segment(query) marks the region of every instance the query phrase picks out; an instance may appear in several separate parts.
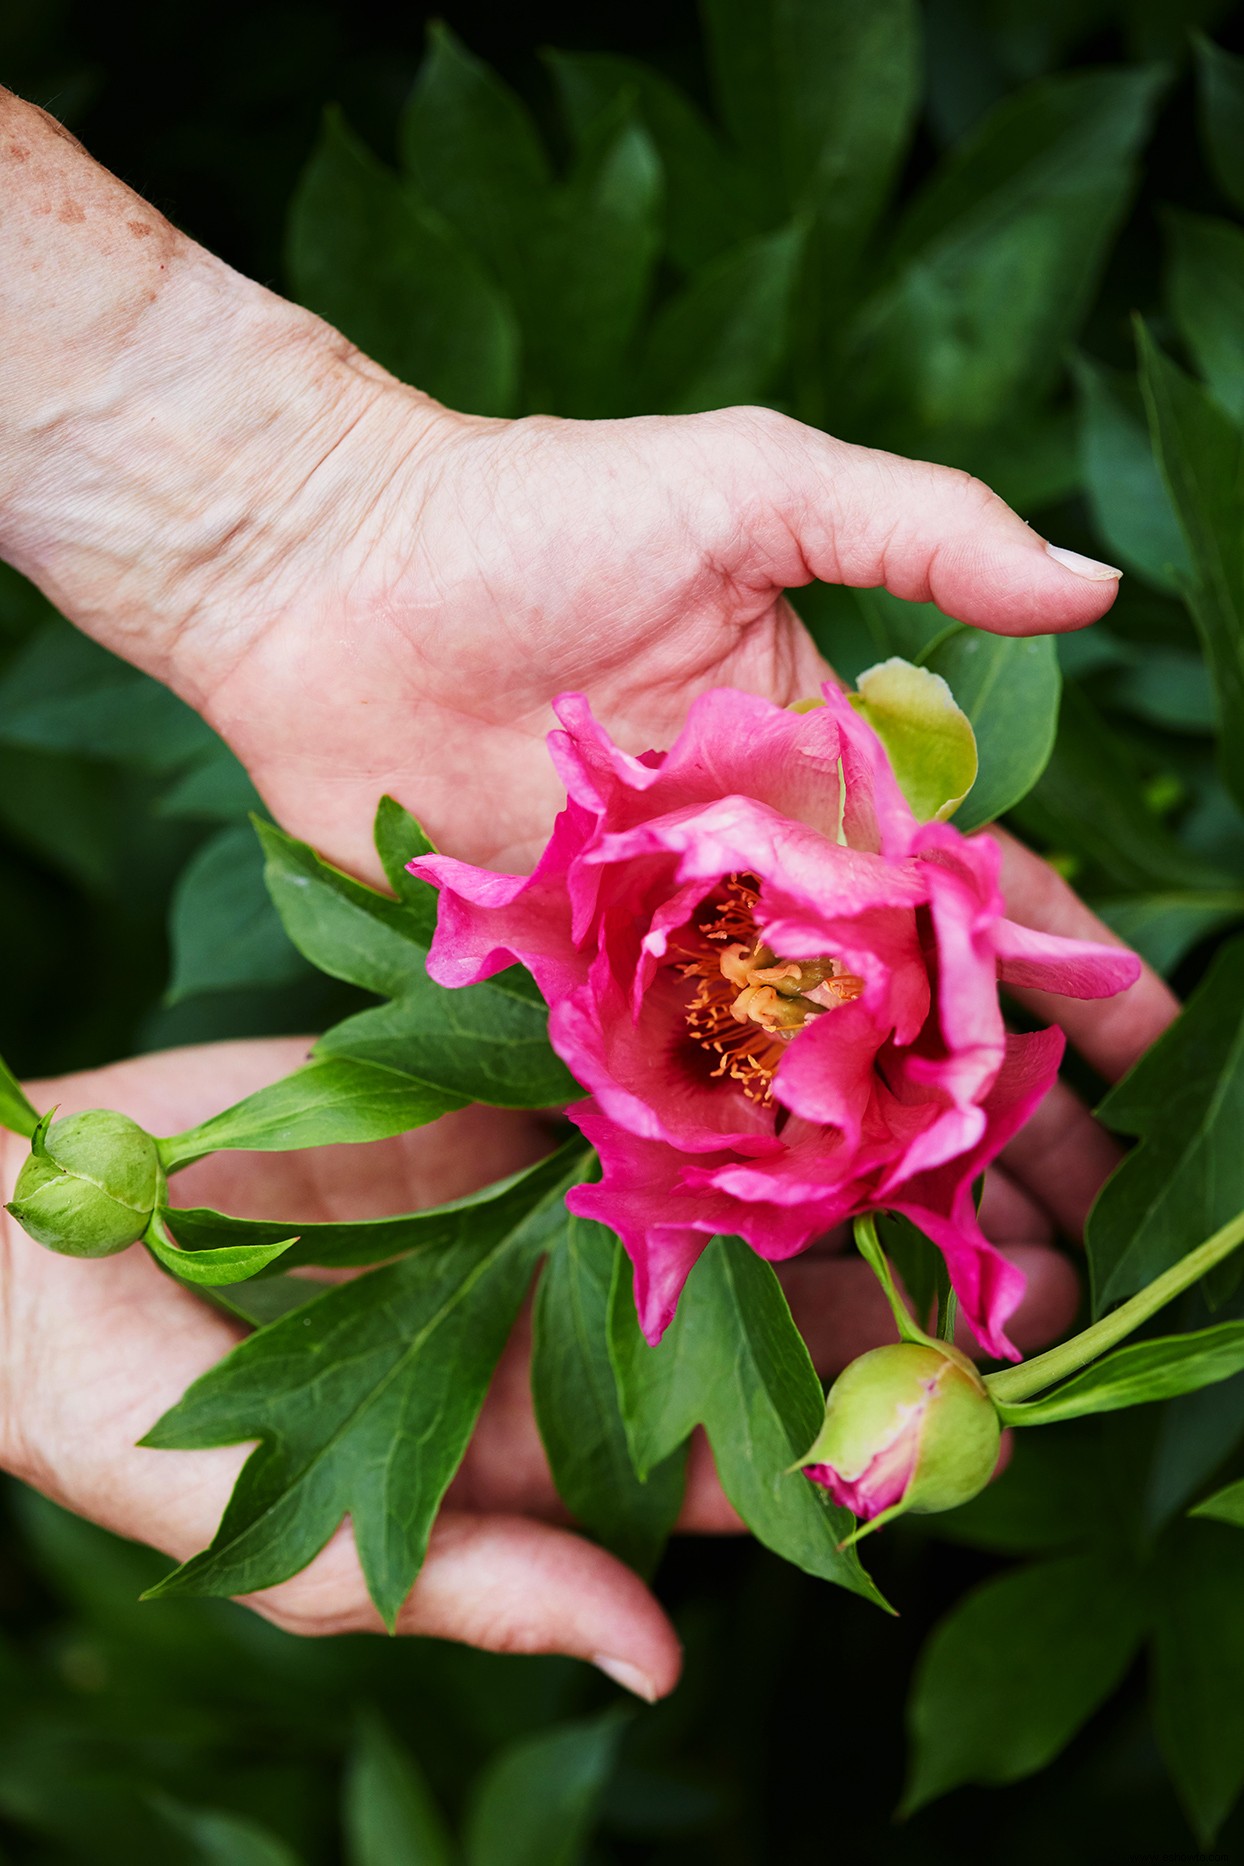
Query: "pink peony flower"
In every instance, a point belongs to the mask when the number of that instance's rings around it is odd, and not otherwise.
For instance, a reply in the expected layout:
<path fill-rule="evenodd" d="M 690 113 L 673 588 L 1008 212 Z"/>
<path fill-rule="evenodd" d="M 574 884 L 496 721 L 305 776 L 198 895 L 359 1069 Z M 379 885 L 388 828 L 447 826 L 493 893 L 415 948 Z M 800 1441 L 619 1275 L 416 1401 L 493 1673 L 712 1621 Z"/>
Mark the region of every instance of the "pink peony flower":
<path fill-rule="evenodd" d="M 1055 1080 L 1064 1044 L 1059 1030 L 1008 1035 L 999 1009 L 998 979 L 1088 998 L 1116 993 L 1138 977 L 1139 961 L 1125 951 L 1033 933 L 1004 919 L 996 842 L 915 819 L 895 781 L 879 738 L 830 684 L 822 708 L 800 714 L 727 688 L 702 695 L 670 751 L 633 757 L 616 748 L 579 694 L 561 696 L 549 748 L 569 796 L 533 876 L 497 875 L 438 854 L 410 864 L 442 892 L 429 973 L 447 987 L 484 979 L 517 959 L 530 969 L 550 1007 L 550 1041 L 590 1095 L 570 1115 L 601 1155 L 602 1179 L 570 1194 L 571 1208 L 618 1231 L 634 1263 L 637 1311 L 648 1340 L 660 1339 L 693 1264 L 712 1234 L 738 1234 L 768 1260 L 787 1259 L 854 1214 L 882 1208 L 907 1214 L 943 1251 L 964 1313 L 990 1353 L 1016 1358 L 1004 1330 L 1025 1286 L 1022 1273 L 987 1242 L 976 1220 L 971 1186 Z"/>

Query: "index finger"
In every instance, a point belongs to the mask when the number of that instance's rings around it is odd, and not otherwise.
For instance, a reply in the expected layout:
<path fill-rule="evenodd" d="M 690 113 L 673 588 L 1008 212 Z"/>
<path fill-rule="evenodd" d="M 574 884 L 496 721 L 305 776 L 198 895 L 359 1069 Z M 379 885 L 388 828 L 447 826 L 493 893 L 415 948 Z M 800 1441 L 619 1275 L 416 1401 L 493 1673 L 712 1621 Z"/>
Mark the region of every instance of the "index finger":
<path fill-rule="evenodd" d="M 1012 996 L 1039 1019 L 1059 1025 L 1081 1056 L 1109 1082 L 1122 1076 L 1174 1020 L 1180 1008 L 1178 999 L 1156 972 L 1142 961 L 1141 975 L 1134 984 L 1114 998 L 1083 1000 L 1031 989 L 1013 988 Z M 1122 947 L 1126 944 L 1080 900 L 1072 888 L 1043 860 L 1003 830 L 991 829 L 1002 849 L 1001 883 L 1008 916 L 1022 925 L 1053 935 Z"/>

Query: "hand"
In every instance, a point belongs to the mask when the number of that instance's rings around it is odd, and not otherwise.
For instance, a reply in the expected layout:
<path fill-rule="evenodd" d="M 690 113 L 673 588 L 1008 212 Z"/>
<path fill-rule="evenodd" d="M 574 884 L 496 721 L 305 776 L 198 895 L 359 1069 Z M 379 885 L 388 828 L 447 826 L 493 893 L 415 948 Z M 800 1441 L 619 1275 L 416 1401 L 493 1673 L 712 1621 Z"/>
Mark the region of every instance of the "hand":
<path fill-rule="evenodd" d="M 160 1271 L 141 1247 L 103 1260 L 71 1260 L 42 1249 L 0 1211 L 0 1464 L 78 1513 L 182 1561 L 209 1543 L 248 1447 L 182 1452 L 140 1448 L 136 1441 L 240 1337 L 240 1327 Z M 656 1698 L 674 1687 L 681 1663 L 676 1635 L 650 1591 L 623 1563 L 566 1529 L 531 1414 L 525 1318 L 504 1356 L 473 1442 L 434 1531 L 426 1564 L 400 1619 L 400 1629 L 515 1652 L 557 1651 L 592 1660 L 639 1695 Z M 307 1222 L 369 1217 L 439 1203 L 528 1164 L 549 1149 L 548 1134 L 534 1118 L 474 1108 L 387 1143 L 278 1155 L 223 1154 L 187 1169 L 174 1182 L 178 1202 L 214 1204 L 244 1215 Z M 32 1088 L 38 1107 L 117 1107 L 157 1132 L 187 1126 L 298 1066 L 306 1047 L 295 1039 L 227 1044 L 154 1056 Z M 823 1376 L 831 1377 L 858 1352 L 894 1335 L 890 1315 L 865 1264 L 827 1249 L 782 1266 L 788 1295 Z M 984 1210 L 998 1242 L 1021 1261 L 1031 1280 L 1014 1332 L 1026 1350 L 1045 1346 L 1074 1314 L 1078 1284 L 1069 1262 L 1049 1247 L 1051 1217 L 1020 1175 L 994 1174 Z M 309 1634 L 380 1629 L 346 1524 L 308 1569 L 247 1602 L 286 1630 Z M 694 1447 L 682 1529 L 723 1532 L 741 1527 L 718 1487 L 703 1444 Z M 0 1150 L 0 1190 L 9 1197 L 25 1145 L 10 1138 Z"/>

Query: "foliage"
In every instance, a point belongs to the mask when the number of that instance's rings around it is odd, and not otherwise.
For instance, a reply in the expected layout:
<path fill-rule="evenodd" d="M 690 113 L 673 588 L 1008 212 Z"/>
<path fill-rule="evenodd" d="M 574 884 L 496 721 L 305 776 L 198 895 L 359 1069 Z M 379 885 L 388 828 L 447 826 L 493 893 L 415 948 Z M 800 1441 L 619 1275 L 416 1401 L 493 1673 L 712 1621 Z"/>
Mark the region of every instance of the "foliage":
<path fill-rule="evenodd" d="M 749 1255 L 715 1244 L 695 1274 L 702 1315 L 728 1315 L 740 1352 L 728 1367 L 690 1304 L 656 1354 L 640 1345 L 610 1238 L 562 1212 L 549 1188 L 566 1159 L 452 1209 L 363 1226 L 247 1226 L 210 1211 L 164 1208 L 149 1248 L 260 1326 L 156 1428 L 150 1443 L 259 1442 L 214 1547 L 162 1581 L 158 1564 L 25 1499 L 17 1586 L 51 1632 L 1 1643 L 0 1843 L 15 1859 L 392 1860 L 607 1858 L 817 1858 L 824 1813 L 768 1793 L 746 1744 L 796 1781 L 824 1768 L 826 1703 L 859 1696 L 834 1767 L 837 1797 L 867 1781 L 866 1810 L 838 1809 L 843 1852 L 895 1860 L 961 1858 L 965 1782 L 1013 1785 L 974 1805 L 1001 1857 L 1038 1860 L 1108 1819 L 1117 1848 L 1186 1845 L 1153 1745 L 1200 1842 L 1239 1840 L 1244 1376 L 1125 1415 L 1022 1434 L 1007 1475 L 954 1515 L 878 1537 L 877 1586 L 838 1549 L 832 1511 L 784 1468 L 805 1448 L 820 1389 L 780 1347 L 794 1329 L 775 1279 Z M 203 194 L 200 226 L 266 278 L 287 193 L 286 283 L 394 370 L 476 412 L 599 416 L 763 400 L 848 437 L 961 465 L 994 483 L 1040 530 L 1129 572 L 1108 623 L 1057 643 L 984 637 L 876 592 L 802 591 L 796 603 L 844 675 L 901 654 L 943 675 L 976 729 L 981 774 L 955 821 L 970 828 L 1005 812 L 1194 1003 L 1104 1110 L 1135 1146 L 1092 1215 L 1088 1256 L 1099 1309 L 1136 1289 L 1243 1206 L 1238 1159 L 1240 948 L 1219 943 L 1244 917 L 1242 519 L 1244 173 L 1237 15 L 1202 5 L 1191 57 L 1188 7 L 1101 0 L 1094 7 L 707 0 L 703 38 L 651 63 L 592 49 L 501 73 L 438 27 L 397 122 L 377 78 L 350 61 L 313 149 L 310 116 L 338 85 L 308 8 L 297 75 L 284 14 L 265 55 L 231 60 L 221 91 L 247 122 L 241 70 L 263 98 L 262 132 L 204 134 L 237 219 Z M 394 805 L 377 822 L 394 899 L 350 880 L 269 824 L 256 851 L 246 775 L 186 708 L 67 628 L 10 572 L 0 582 L 0 955 L 23 987 L 0 1006 L 0 1047 L 23 1076 L 186 1038 L 326 1029 L 308 1068 L 187 1139 L 178 1160 L 213 1146 L 284 1146 L 389 1133 L 472 1098 L 542 1107 L 573 1094 L 521 974 L 448 995 L 425 978 L 430 903 L 403 870 L 419 832 Z M 570 1668 L 409 1649 L 302 1648 L 218 1602 L 172 1599 L 136 1611 L 136 1593 L 228 1592 L 289 1571 L 353 1509 L 375 1598 L 393 1617 L 537 1259 L 534 1384 L 541 1428 L 562 1497 L 588 1531 L 650 1569 L 677 1509 L 688 1432 L 705 1424 L 736 1508 L 809 1579 L 742 1551 L 664 1560 L 692 1648 L 690 1696 L 654 1715 L 655 1738 L 608 1720 Z M 404 1535 L 392 1544 L 357 1512 L 368 1451 L 452 1391 L 453 1431 L 402 1469 Z M 86 111 L 93 72 L 51 72 L 33 8 L 0 23 L 17 83 Z M 906 1831 L 883 1832 L 899 1762 L 878 1757 L 917 1642 L 933 1628 L 914 1672 Z M 1217 1275 L 1177 1318 L 1227 1343 L 1243 1325 L 1231 1274 Z M 380 1266 L 289 1311 L 294 1263 Z M 904 1605 L 899 1627 L 809 1578 L 827 1573 Z M 153 145 L 193 196 L 180 122 Z M 312 1395 L 294 1341 L 315 1339 L 333 1372 Z M 29 1133 L 34 1113 L 0 1074 L 0 1120 Z M 300 83 L 298 126 L 278 148 L 268 122 Z M 116 165 L 144 180 L 146 146 Z M 277 1369 L 257 1401 L 249 1368 Z"/>

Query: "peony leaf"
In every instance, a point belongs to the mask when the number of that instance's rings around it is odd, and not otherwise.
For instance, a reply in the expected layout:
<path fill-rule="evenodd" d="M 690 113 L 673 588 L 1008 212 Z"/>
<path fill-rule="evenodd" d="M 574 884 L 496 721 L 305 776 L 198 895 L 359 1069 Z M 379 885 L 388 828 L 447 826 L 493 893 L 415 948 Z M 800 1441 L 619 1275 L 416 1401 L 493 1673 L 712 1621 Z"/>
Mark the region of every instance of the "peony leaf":
<path fill-rule="evenodd" d="M 359 1733 L 349 1759 L 344 1786 L 343 1824 L 348 1866 L 454 1866 L 455 1856 L 446 1824 L 415 1756 L 397 1740 L 375 1711 L 368 1712 L 360 1721 Z"/>
<path fill-rule="evenodd" d="M 171 1173 L 212 1152 L 225 1150 L 282 1151 L 390 1138 L 437 1118 L 440 1114 L 465 1105 L 466 1097 L 456 1096 L 404 1072 L 352 1057 L 327 1055 L 320 1058 L 191 1129 L 159 1142 L 165 1172 Z"/>
<path fill-rule="evenodd" d="M 1198 1504 L 1187 1513 L 1191 1516 L 1208 1518 L 1244 1528 L 1244 1478 L 1222 1488 Z"/>
<path fill-rule="evenodd" d="M 1156 1623 L 1151 1673 L 1153 1718 L 1161 1750 L 1178 1794 L 1202 1848 L 1209 1850 L 1244 1785 L 1244 1701 L 1239 1682 L 1244 1673 L 1244 1612 L 1241 1604 L 1239 1543 L 1232 1531 L 1209 1522 L 1184 1523 L 1159 1546 L 1159 1562 L 1151 1581 Z"/>
<path fill-rule="evenodd" d="M 649 1472 L 644 1482 L 635 1474 L 608 1349 L 611 1288 L 623 1252 L 620 1243 L 603 1226 L 567 1213 L 551 1245 L 538 1287 L 534 1315 L 532 1388 L 538 1425 L 558 1492 L 574 1516 L 600 1541 L 642 1573 L 652 1572 L 680 1509 L 684 1486 L 685 1453 L 681 1447 Z"/>
<path fill-rule="evenodd" d="M 1108 1126 L 1141 1139 L 1108 1180 L 1089 1216 L 1086 1235 L 1096 1314 L 1143 1287 L 1186 1254 L 1189 1240 L 1208 1237 L 1244 1209 L 1244 1151 L 1237 1142 L 1244 1123 L 1244 939 L 1225 946 L 1179 1018 L 1103 1101 L 1098 1113 Z"/>
<path fill-rule="evenodd" d="M 1058 724 L 1061 676 L 1053 637 L 1024 638 L 993 635 L 958 624 L 942 634 L 920 658 L 920 666 L 943 679 L 973 730 L 979 769 L 956 825 L 965 832 L 989 823 L 1019 802 L 1039 779 L 1053 751 Z"/>
<path fill-rule="evenodd" d="M 583 1859 L 595 1824 L 597 1806 L 613 1772 L 619 1745 L 630 1720 L 627 1710 L 612 1709 L 599 1716 L 540 1731 L 509 1744 L 492 1761 L 473 1790 L 467 1813 L 464 1850 L 467 1866 L 574 1866 Z"/>
<path fill-rule="evenodd" d="M 945 820 L 953 814 L 975 782 L 978 765 L 976 742 L 971 722 L 957 703 L 944 677 L 895 656 L 861 673 L 850 702 L 882 739 L 896 779 L 918 820 Z"/>
<path fill-rule="evenodd" d="M 963 1783 L 1007 1783 L 1032 1775 L 1055 1757 L 1123 1678 L 1144 1631 L 1142 1595 L 1116 1557 L 1076 1556 L 1005 1573 L 968 1593 L 938 1625 L 920 1656 L 909 1707 L 913 1759 L 900 1813 L 905 1816 Z"/>
<path fill-rule="evenodd" d="M 998 1406 L 1004 1425 L 1041 1425 L 1175 1397 L 1229 1378 L 1244 1370 L 1244 1321 L 1230 1321 L 1187 1335 L 1152 1339 L 1130 1345 L 1104 1357 L 1046 1395 L 1031 1401 Z"/>
<path fill-rule="evenodd" d="M 266 882 L 289 936 L 301 952 L 322 970 L 392 1002 L 356 1015 L 330 1029 L 316 1045 L 320 1058 L 353 1058 L 406 1076 L 441 1098 L 445 1109 L 470 1099 L 511 1107 L 544 1107 L 580 1098 L 582 1091 L 548 1045 L 546 1010 L 529 976 L 516 967 L 478 985 L 450 992 L 429 979 L 426 971 L 427 948 L 435 925 L 436 890 L 407 875 L 397 901 L 336 870 L 305 845 L 268 823 L 256 823 L 267 861 Z M 397 874 L 403 860 L 426 851 L 427 842 L 415 822 L 388 799 L 377 818 L 377 845 L 386 868 Z"/>
<path fill-rule="evenodd" d="M 28 1139 L 34 1134 L 40 1122 L 40 1118 L 5 1061 L 0 1056 L 0 1126 Z"/>
<path fill-rule="evenodd" d="M 308 1565 L 349 1514 L 369 1592 L 390 1630 L 419 1571 L 440 1501 L 464 1454 L 495 1367 L 529 1285 L 536 1261 L 558 1231 L 566 1189 L 579 1174 L 559 1154 L 517 1182 L 505 1197 L 481 1209 L 467 1237 L 418 1249 L 400 1261 L 335 1287 L 249 1337 L 195 1383 L 142 1441 L 148 1447 L 190 1449 L 260 1440 L 243 1468 L 212 1544 L 157 1584 L 150 1593 L 228 1596 L 274 1585 Z"/>
<path fill-rule="evenodd" d="M 628 1277 L 615 1278 L 610 1315 L 611 1354 L 633 1459 L 639 1472 L 650 1472 L 683 1444 L 697 1425 L 705 1425 L 725 1494 L 759 1540 L 808 1572 L 837 1583 L 883 1607 L 887 1605 L 854 1553 L 838 1546 L 854 1525 L 850 1513 L 833 1507 L 824 1491 L 791 1470 L 821 1428 L 825 1396 L 773 1269 L 737 1238 L 712 1240 L 692 1272 L 675 1316 L 658 1348 L 651 1348 L 640 1334 Z"/>
<path fill-rule="evenodd" d="M 284 1254 L 296 1240 L 288 1227 L 282 1227 L 287 1235 L 271 1243 L 246 1243 L 195 1251 L 183 1249 L 170 1234 L 165 1221 L 169 1214 L 156 1211 L 152 1216 L 143 1241 L 161 1266 L 183 1282 L 204 1287 L 225 1286 L 240 1283 L 259 1273 Z"/>

